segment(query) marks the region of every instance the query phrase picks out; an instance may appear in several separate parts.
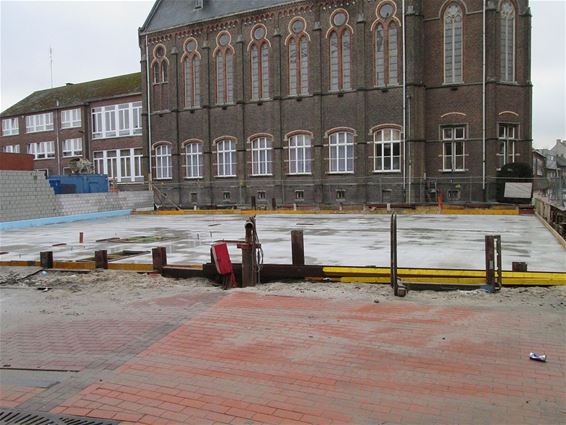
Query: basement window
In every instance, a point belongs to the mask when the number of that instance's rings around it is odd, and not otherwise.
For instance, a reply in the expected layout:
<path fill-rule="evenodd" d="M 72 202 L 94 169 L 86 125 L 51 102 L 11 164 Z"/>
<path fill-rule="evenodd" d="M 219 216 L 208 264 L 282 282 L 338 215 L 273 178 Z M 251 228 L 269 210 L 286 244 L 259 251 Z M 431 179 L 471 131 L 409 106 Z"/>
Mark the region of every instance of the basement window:
<path fill-rule="evenodd" d="M 264 191 L 258 191 L 257 194 L 257 199 L 260 200 L 265 200 L 266 198 L 266 192 Z"/>
<path fill-rule="evenodd" d="M 460 200 L 460 190 L 448 190 L 448 200 L 451 201 L 456 201 Z"/>
<path fill-rule="evenodd" d="M 339 200 L 344 200 L 345 198 L 345 190 L 336 190 L 336 199 Z"/>
<path fill-rule="evenodd" d="M 223 195 L 223 199 L 226 200 L 230 200 L 231 198 L 231 193 L 229 192 L 224 192 Z"/>
<path fill-rule="evenodd" d="M 198 194 L 194 192 L 193 191 L 190 195 L 190 199 L 191 203 L 197 203 L 198 201 Z"/>
<path fill-rule="evenodd" d="M 295 200 L 303 200 L 304 198 L 304 191 L 300 190 L 296 190 L 298 191 L 295 191 Z"/>

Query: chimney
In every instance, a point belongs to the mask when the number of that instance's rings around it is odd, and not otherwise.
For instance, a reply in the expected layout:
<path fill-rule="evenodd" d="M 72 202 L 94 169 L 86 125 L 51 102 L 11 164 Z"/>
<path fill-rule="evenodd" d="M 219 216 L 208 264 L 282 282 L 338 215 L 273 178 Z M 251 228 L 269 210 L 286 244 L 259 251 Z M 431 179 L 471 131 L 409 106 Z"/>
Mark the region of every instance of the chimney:
<path fill-rule="evenodd" d="M 75 83 L 68 82 L 64 85 L 69 86 L 75 85 L 73 84 Z"/>

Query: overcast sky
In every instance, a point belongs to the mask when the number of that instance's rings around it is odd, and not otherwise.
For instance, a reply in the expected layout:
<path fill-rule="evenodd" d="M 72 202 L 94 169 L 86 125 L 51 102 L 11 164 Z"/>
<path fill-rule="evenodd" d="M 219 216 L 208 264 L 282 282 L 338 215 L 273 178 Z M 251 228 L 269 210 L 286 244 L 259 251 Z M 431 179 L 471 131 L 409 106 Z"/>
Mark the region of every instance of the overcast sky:
<path fill-rule="evenodd" d="M 120 1 L 116 0 L 92 1 L 0 0 L 0 61 L 0 110 L 4 110 L 35 91 L 51 87 L 49 48 L 53 47 L 53 85 L 59 86 L 69 82 L 84 82 L 139 71 L 139 51 L 137 41 L 137 29 L 142 25 L 152 6 L 153 1 Z M 564 25 L 566 21 L 566 0 L 530 0 L 533 17 L 532 50 L 533 107 L 534 147 L 552 147 L 558 138 L 566 139 L 566 35 Z"/>

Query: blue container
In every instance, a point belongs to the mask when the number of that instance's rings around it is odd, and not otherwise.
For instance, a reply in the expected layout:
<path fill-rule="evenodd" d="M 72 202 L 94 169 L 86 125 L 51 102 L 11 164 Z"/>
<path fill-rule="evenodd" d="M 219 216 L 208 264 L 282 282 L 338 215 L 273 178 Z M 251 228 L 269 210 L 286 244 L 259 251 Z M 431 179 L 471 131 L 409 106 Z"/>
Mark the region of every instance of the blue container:
<path fill-rule="evenodd" d="M 94 174 L 80 174 L 78 175 L 56 176 L 49 177 L 49 181 L 56 194 L 67 193 L 93 193 L 108 192 L 108 178 L 106 175 Z"/>
<path fill-rule="evenodd" d="M 61 194 L 62 192 L 61 184 L 60 180 L 49 177 L 49 183 L 53 190 L 55 194 Z"/>

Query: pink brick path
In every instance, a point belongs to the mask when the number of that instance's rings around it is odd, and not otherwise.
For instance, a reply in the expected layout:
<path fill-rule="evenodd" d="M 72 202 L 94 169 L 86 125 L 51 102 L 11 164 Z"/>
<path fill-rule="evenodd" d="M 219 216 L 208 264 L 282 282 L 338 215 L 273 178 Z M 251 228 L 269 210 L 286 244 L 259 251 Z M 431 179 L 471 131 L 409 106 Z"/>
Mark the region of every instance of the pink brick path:
<path fill-rule="evenodd" d="M 220 301 L 181 325 L 98 382 L 92 384 L 54 408 L 52 412 L 120 420 L 126 423 L 162 424 L 374 424 L 388 423 L 451 424 L 566 424 L 566 352 L 564 315 L 556 313 L 472 307 L 437 307 L 404 302 L 373 304 L 359 302 L 258 295 L 252 293 L 232 292 Z M 529 361 L 528 355 L 531 350 L 545 351 L 549 359 L 546 364 Z"/>

